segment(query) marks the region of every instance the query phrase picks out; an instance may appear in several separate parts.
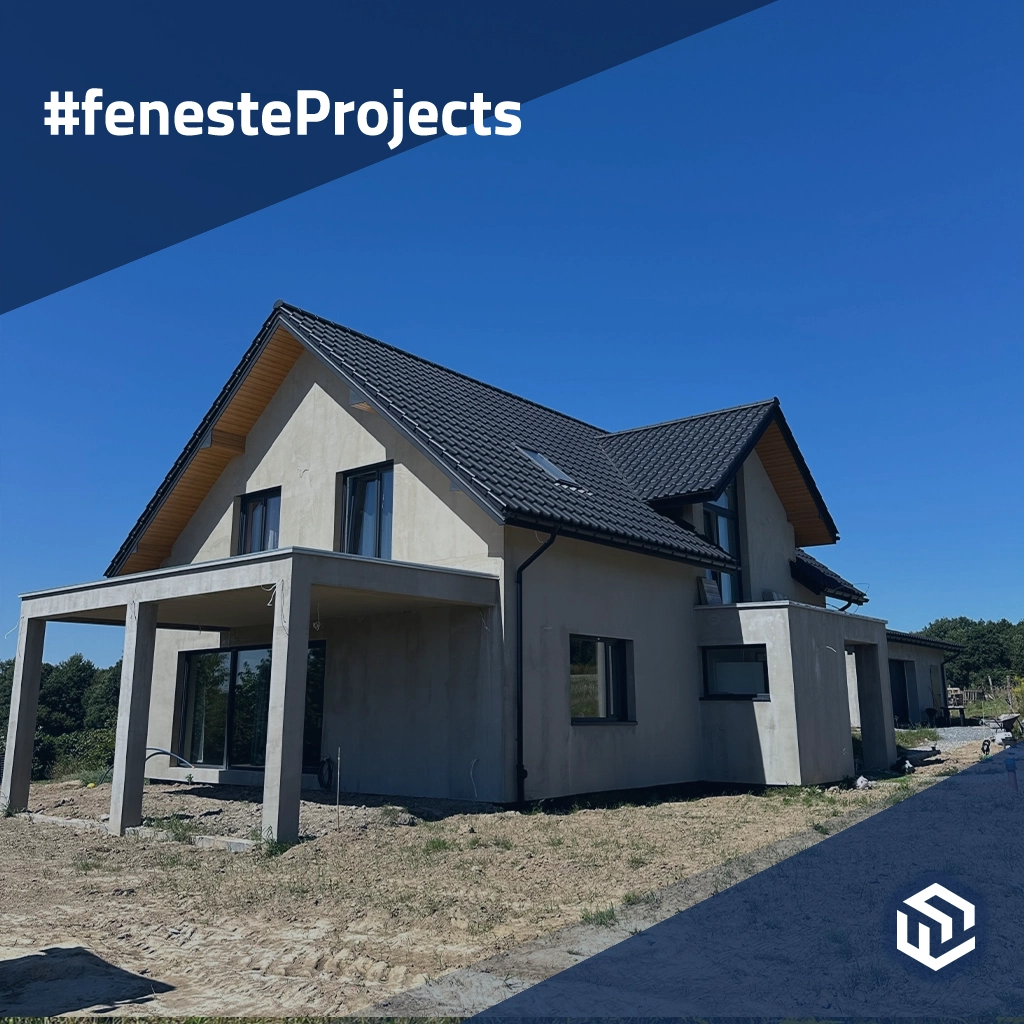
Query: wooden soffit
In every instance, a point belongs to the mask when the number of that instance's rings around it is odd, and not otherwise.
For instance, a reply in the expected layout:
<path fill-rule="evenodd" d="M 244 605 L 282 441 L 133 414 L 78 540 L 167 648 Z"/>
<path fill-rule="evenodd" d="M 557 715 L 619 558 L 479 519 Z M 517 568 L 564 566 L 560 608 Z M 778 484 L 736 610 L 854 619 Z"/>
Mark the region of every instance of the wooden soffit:
<path fill-rule="evenodd" d="M 796 544 L 801 547 L 836 543 L 837 538 L 821 515 L 818 500 L 807 480 L 777 419 L 772 419 L 754 448 L 768 475 L 786 511 L 788 521 L 794 526 Z"/>
<path fill-rule="evenodd" d="M 134 549 L 119 568 L 116 576 L 157 569 L 170 555 L 174 544 L 232 458 L 244 453 L 247 435 L 267 406 L 305 348 L 282 327 L 277 327 L 224 404 L 212 426 L 208 429 L 140 536 Z"/>

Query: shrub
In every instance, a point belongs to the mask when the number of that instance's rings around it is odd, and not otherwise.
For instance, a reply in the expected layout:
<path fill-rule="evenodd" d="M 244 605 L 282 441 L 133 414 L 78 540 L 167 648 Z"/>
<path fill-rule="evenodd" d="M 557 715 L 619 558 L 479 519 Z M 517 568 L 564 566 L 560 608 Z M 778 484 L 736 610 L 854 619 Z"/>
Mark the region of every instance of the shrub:
<path fill-rule="evenodd" d="M 111 728 L 84 730 L 53 736 L 37 733 L 34 750 L 33 779 L 54 779 L 65 778 L 86 773 L 91 775 L 104 770 L 113 762 L 116 729 Z"/>

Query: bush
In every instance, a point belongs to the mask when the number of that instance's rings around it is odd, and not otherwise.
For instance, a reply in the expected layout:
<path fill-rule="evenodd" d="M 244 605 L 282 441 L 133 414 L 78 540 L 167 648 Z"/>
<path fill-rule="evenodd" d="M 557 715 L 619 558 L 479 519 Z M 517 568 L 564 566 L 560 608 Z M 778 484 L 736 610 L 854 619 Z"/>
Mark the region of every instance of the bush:
<path fill-rule="evenodd" d="M 37 733 L 33 761 L 33 779 L 61 779 L 85 773 L 101 772 L 109 767 L 113 760 L 116 729 L 87 729 L 54 737 Z"/>

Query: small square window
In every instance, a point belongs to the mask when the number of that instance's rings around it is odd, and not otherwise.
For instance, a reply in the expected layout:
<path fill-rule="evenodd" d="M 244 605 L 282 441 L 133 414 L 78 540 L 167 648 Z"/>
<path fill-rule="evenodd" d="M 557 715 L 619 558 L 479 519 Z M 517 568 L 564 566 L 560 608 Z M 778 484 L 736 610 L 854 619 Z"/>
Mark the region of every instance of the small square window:
<path fill-rule="evenodd" d="M 570 701 L 572 722 L 629 721 L 628 694 L 628 641 L 623 640 L 572 635 L 570 639 Z"/>
<path fill-rule="evenodd" d="M 703 648 L 705 698 L 711 698 L 769 700 L 767 653 L 765 645 L 746 645 L 742 646 Z"/>
<path fill-rule="evenodd" d="M 273 550 L 279 548 L 281 493 L 280 488 L 242 496 L 240 504 L 239 540 L 238 554 L 244 554 Z"/>

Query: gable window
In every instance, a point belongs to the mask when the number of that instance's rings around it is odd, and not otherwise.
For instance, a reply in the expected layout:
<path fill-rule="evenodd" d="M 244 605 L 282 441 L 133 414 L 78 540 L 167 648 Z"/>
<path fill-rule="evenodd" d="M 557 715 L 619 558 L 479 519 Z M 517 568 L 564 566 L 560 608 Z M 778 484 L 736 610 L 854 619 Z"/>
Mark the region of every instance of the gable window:
<path fill-rule="evenodd" d="M 391 463 L 351 472 L 345 475 L 344 490 L 344 520 L 342 532 L 342 552 L 384 559 L 391 559 L 393 491 L 393 467 Z"/>
<path fill-rule="evenodd" d="M 703 648 L 704 696 L 711 699 L 744 699 L 769 700 L 767 654 L 766 645 L 743 645 L 737 646 Z"/>
<path fill-rule="evenodd" d="M 628 678 L 628 640 L 570 635 L 570 704 L 573 723 L 620 721 L 629 721 Z"/>
<path fill-rule="evenodd" d="M 277 549 L 279 544 L 281 492 L 279 488 L 245 495 L 241 498 L 239 530 L 239 555 Z"/>
<path fill-rule="evenodd" d="M 737 492 L 735 479 L 728 484 L 720 497 L 715 501 L 705 503 L 703 508 L 704 526 L 704 535 L 734 559 L 738 565 L 740 560 Z M 738 603 L 741 599 L 739 573 L 714 570 L 706 570 L 706 576 L 717 583 L 723 604 Z"/>

